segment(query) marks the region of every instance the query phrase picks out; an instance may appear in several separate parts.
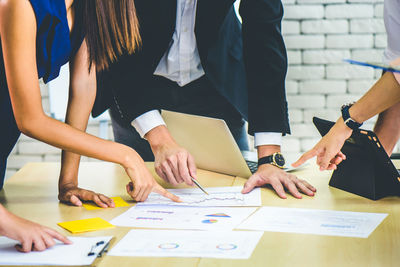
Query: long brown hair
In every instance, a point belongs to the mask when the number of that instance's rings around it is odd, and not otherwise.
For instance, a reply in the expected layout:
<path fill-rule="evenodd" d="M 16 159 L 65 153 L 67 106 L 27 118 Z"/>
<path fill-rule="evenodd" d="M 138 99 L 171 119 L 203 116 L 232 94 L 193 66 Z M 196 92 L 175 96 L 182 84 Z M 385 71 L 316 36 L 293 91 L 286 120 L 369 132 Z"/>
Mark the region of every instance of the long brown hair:
<path fill-rule="evenodd" d="M 116 61 L 117 58 L 124 53 L 132 54 L 137 49 L 141 42 L 139 30 L 139 23 L 136 14 L 134 0 L 82 0 L 81 3 L 83 6 L 83 22 L 88 50 L 88 58 L 90 66 L 95 65 L 98 71 L 104 70 L 108 68 L 112 62 Z"/>

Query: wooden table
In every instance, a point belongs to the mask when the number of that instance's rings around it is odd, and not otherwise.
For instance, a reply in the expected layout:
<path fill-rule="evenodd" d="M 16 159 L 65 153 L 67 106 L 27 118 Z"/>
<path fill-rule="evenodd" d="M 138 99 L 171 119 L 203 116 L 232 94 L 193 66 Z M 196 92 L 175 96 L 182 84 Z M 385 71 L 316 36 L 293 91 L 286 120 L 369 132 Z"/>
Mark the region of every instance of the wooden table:
<path fill-rule="evenodd" d="M 261 266 L 400 266 L 400 199 L 396 197 L 387 198 L 377 201 L 372 201 L 328 186 L 330 172 L 320 172 L 314 165 L 294 173 L 299 177 L 307 180 L 315 186 L 318 191 L 315 197 L 304 196 L 300 201 L 290 196 L 285 200 L 281 199 L 270 189 L 262 188 L 262 200 L 264 206 L 269 206 L 350 211 L 388 213 L 389 215 L 377 229 L 372 233 L 368 239 L 311 235 L 287 233 L 265 232 L 254 252 L 249 260 L 238 260 L 191 258 L 159 258 L 117 257 L 105 256 L 95 263 L 99 266 L 164 266 Z M 58 230 L 63 234 L 70 235 L 68 232 L 57 226 L 58 222 L 96 217 L 100 217 L 106 220 L 110 220 L 129 209 L 123 208 L 89 211 L 83 208 L 73 207 L 59 203 L 57 199 L 57 186 L 60 165 L 56 163 L 29 163 L 5 183 L 5 189 L 0 192 L 0 202 L 15 214 Z M 117 165 L 106 163 L 82 163 L 79 171 L 80 187 L 97 191 L 109 196 L 120 196 L 133 205 L 132 201 L 125 191 L 125 185 L 128 179 L 123 169 Z M 208 187 L 219 186 L 242 186 L 246 180 L 241 178 L 228 176 L 205 171 L 199 169 L 198 174 L 200 183 Z M 112 229 L 87 233 L 79 236 L 90 236 L 111 235 L 116 237 L 113 244 L 119 241 L 131 228 L 117 227 Z M 168 188 L 167 184 L 157 178 L 162 185 Z M 148 163 L 149 168 L 154 172 L 152 163 Z"/>

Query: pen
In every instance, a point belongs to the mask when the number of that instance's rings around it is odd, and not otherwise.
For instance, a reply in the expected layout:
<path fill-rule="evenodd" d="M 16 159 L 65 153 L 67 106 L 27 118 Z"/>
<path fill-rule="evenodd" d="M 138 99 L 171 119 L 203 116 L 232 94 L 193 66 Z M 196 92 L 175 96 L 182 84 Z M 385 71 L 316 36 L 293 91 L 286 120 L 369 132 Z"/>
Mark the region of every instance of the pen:
<path fill-rule="evenodd" d="M 200 188 L 205 194 L 209 195 L 199 183 L 193 178 L 190 179 L 195 183 L 195 184 L 198 188 L 199 186 L 199 190 Z"/>
<path fill-rule="evenodd" d="M 352 64 L 364 66 L 371 67 L 377 69 L 381 69 L 390 72 L 396 73 L 400 73 L 400 69 L 389 65 L 380 64 L 378 63 L 364 62 L 348 59 L 344 59 L 344 61 L 349 63 Z"/>

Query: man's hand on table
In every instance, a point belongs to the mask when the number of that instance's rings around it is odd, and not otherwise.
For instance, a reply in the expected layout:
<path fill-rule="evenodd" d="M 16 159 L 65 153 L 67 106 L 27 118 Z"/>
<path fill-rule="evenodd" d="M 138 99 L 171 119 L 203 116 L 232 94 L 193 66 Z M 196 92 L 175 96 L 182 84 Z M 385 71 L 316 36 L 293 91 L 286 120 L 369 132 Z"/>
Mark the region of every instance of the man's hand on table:
<path fill-rule="evenodd" d="M 145 137 L 149 142 L 155 157 L 155 169 L 157 174 L 165 181 L 173 185 L 177 185 L 184 182 L 188 185 L 193 186 L 192 178 L 197 179 L 197 170 L 193 156 L 184 148 L 180 146 L 175 142 L 165 126 L 158 126 L 147 133 Z"/>
<path fill-rule="evenodd" d="M 105 195 L 88 190 L 80 188 L 75 185 L 71 184 L 64 184 L 59 186 L 59 193 L 58 197 L 61 202 L 81 207 L 82 205 L 82 201 L 93 201 L 97 205 L 102 208 L 114 208 L 115 204 L 113 200 L 106 196 Z"/>
<path fill-rule="evenodd" d="M 257 172 L 252 175 L 245 184 L 242 193 L 248 193 L 254 189 L 255 187 L 259 187 L 265 185 L 271 185 L 277 193 L 279 197 L 286 199 L 287 197 L 285 192 L 285 188 L 295 197 L 300 199 L 302 196 L 301 192 L 309 196 L 314 196 L 316 190 L 314 187 L 304 180 L 299 179 L 294 175 L 287 173 L 283 170 L 277 167 L 270 164 L 264 164 L 259 166 Z"/>
<path fill-rule="evenodd" d="M 299 199 L 302 198 L 301 192 L 309 196 L 314 196 L 316 190 L 314 187 L 304 180 L 298 179 L 296 176 L 286 172 L 278 167 L 271 164 L 261 164 L 258 168 L 257 172 L 252 175 L 245 184 L 242 193 L 248 193 L 254 189 L 255 187 L 259 187 L 265 185 L 271 185 L 278 195 L 280 197 L 286 199 L 285 189 L 289 191 L 293 196 Z M 280 152 L 280 145 L 261 145 L 257 147 L 258 157 L 261 158 L 271 155 L 275 153 Z"/>

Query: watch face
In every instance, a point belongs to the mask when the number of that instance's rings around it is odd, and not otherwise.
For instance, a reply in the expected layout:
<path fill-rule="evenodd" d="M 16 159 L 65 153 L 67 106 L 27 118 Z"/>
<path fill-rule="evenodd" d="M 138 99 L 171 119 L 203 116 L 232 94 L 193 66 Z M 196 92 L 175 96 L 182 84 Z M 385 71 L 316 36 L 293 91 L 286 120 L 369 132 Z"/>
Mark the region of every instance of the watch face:
<path fill-rule="evenodd" d="M 279 166 L 283 167 L 285 164 L 285 160 L 283 156 L 281 154 L 277 153 L 276 155 L 275 153 L 274 159 L 275 163 Z"/>

